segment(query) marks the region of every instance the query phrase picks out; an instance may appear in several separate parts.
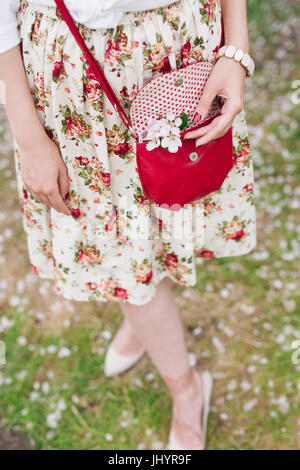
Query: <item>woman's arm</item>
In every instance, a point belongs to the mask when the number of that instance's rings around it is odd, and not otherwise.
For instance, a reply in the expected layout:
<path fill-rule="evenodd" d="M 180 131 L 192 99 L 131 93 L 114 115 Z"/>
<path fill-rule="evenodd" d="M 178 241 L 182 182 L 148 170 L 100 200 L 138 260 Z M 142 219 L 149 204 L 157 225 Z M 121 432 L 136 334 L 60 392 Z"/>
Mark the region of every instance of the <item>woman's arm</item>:
<path fill-rule="evenodd" d="M 246 0 L 221 0 L 223 22 L 224 26 L 225 44 L 232 44 L 248 53 L 249 51 L 248 27 L 247 20 L 247 15 Z"/>
<path fill-rule="evenodd" d="M 244 85 L 246 76 L 246 72 L 242 65 L 234 60 L 223 56 L 217 61 L 207 82 L 201 99 L 196 108 L 199 121 L 205 118 L 216 95 L 226 98 L 225 103 L 221 111 L 221 115 L 213 120 L 210 124 L 199 129 L 185 134 L 184 138 L 192 138 L 196 139 L 196 146 L 205 144 L 225 134 L 231 126 L 234 118 L 243 109 L 244 93 Z M 249 47 L 247 17 L 246 0 L 221 0 L 222 12 L 224 26 L 225 44 L 234 46 L 248 52 Z"/>
<path fill-rule="evenodd" d="M 69 215 L 71 211 L 65 204 L 63 199 L 69 188 L 67 170 L 56 145 L 47 135 L 40 120 L 32 98 L 23 63 L 19 44 L 18 45 L 0 54 L 0 79 L 4 85 L 4 105 L 13 135 L 20 149 L 21 167 L 21 177 L 28 190 L 37 201 L 53 207 L 57 210 Z"/>
<path fill-rule="evenodd" d="M 28 146 L 32 141 L 33 135 L 37 141 L 43 138 L 45 133 L 35 108 L 24 69 L 19 46 L 16 46 L 1 54 L 0 55 L 0 78 L 5 85 L 5 100 L 4 105 L 11 128 L 12 132 L 17 143 L 21 146 Z"/>

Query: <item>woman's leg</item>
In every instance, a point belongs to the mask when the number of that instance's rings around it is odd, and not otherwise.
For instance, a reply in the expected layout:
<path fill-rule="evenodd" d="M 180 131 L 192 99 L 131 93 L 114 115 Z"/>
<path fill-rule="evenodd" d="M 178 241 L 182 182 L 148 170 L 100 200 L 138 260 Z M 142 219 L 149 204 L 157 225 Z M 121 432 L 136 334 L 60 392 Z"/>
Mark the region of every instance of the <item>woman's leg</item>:
<path fill-rule="evenodd" d="M 140 306 L 123 303 L 121 307 L 125 317 L 130 323 L 138 339 L 146 350 L 167 386 L 173 399 L 173 423 L 176 436 L 181 446 L 191 449 L 202 444 L 200 420 L 202 405 L 201 401 L 202 387 L 200 375 L 193 369 L 189 365 L 188 355 L 184 339 L 184 332 L 179 311 L 172 293 L 170 279 L 166 278 L 158 285 L 156 296 L 147 304 Z"/>
<path fill-rule="evenodd" d="M 145 349 L 142 344 L 139 340 L 129 320 L 125 317 L 121 325 L 113 339 L 113 345 L 116 352 L 122 355 L 127 355 L 136 354 Z"/>

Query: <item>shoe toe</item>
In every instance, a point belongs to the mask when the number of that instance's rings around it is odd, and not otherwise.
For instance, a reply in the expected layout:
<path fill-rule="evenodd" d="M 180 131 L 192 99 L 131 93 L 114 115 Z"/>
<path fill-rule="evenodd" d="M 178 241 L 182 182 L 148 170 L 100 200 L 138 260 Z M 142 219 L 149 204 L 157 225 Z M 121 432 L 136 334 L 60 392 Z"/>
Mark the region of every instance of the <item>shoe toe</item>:
<path fill-rule="evenodd" d="M 119 354 L 115 349 L 111 343 L 105 357 L 104 368 L 104 372 L 106 376 L 113 376 L 121 373 L 127 370 L 135 364 L 142 355 L 143 355 L 144 351 L 139 352 L 139 353 L 124 355 Z"/>

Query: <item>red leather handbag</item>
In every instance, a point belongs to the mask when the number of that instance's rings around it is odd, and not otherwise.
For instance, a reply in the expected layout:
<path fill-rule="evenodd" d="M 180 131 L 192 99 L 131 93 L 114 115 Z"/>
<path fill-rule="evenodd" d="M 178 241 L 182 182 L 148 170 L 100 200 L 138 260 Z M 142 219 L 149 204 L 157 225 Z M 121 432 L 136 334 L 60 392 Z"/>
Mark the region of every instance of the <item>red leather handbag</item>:
<path fill-rule="evenodd" d="M 118 112 L 123 123 L 130 131 L 136 141 L 136 159 L 139 176 L 144 193 L 149 202 L 175 211 L 181 209 L 185 204 L 193 202 L 219 189 L 233 165 L 232 127 L 224 136 L 199 147 L 195 146 L 195 139 L 183 139 L 184 133 L 205 126 L 221 113 L 221 101 L 216 97 L 205 120 L 195 125 L 191 117 L 195 114 L 195 109 L 203 93 L 203 89 L 213 67 L 213 63 L 206 61 L 199 61 L 178 69 L 158 75 L 143 86 L 139 91 L 131 103 L 129 116 L 128 116 L 107 80 L 101 68 L 95 58 L 86 45 L 65 5 L 63 0 L 55 0 L 62 17 L 67 24 L 76 41 L 81 49 L 92 71 L 114 108 Z M 157 131 L 155 135 L 153 128 Z"/>

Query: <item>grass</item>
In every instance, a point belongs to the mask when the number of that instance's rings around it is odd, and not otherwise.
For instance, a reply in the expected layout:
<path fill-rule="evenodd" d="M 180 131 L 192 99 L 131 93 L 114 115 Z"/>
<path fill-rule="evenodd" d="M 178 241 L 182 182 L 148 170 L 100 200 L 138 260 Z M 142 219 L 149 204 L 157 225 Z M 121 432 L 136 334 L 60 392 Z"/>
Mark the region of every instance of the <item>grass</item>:
<path fill-rule="evenodd" d="M 300 169 L 300 136 L 299 131 L 300 107 L 291 102 L 292 82 L 299 78 L 299 33 L 295 19 L 300 12 L 297 2 L 287 0 L 280 2 L 248 1 L 251 42 L 257 65 L 255 77 L 246 88 L 246 108 L 254 160 L 258 225 L 258 247 L 247 256 L 205 260 L 199 265 L 197 287 L 192 289 L 174 288 L 184 320 L 186 339 L 191 358 L 214 371 L 215 377 L 207 445 L 208 449 L 300 449 L 300 364 L 292 360 L 293 342 L 300 339 L 299 244 L 299 189 L 297 180 Z M 118 307 L 110 304 L 74 303 L 56 297 L 48 281 L 38 280 L 29 270 L 26 241 L 21 224 L 15 185 L 9 134 L 6 121 L 2 117 L 0 130 L 1 174 L 0 251 L 0 327 L 7 351 L 7 364 L 0 367 L 0 411 L 2 431 L 28 436 L 34 449 L 162 449 L 168 437 L 171 404 L 165 386 L 148 358 L 144 357 L 134 369 L 117 379 L 107 379 L 103 373 L 104 355 L 111 337 L 117 330 L 121 317 Z M 5 319 L 13 323 L 5 327 Z"/>

